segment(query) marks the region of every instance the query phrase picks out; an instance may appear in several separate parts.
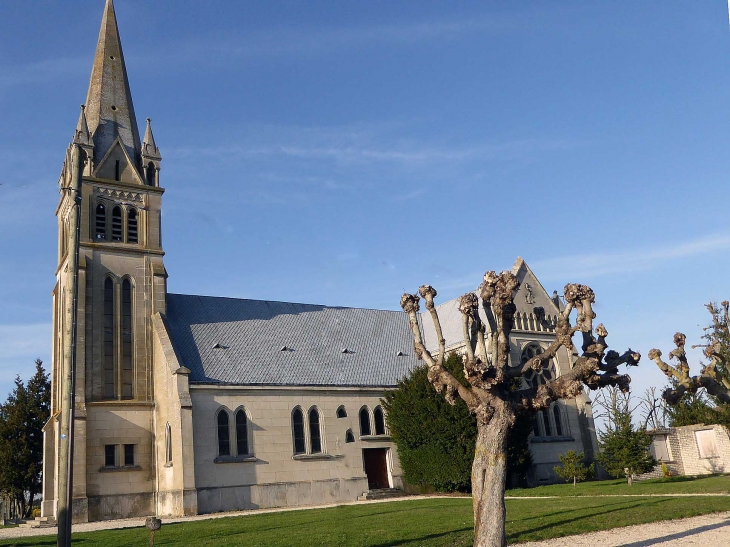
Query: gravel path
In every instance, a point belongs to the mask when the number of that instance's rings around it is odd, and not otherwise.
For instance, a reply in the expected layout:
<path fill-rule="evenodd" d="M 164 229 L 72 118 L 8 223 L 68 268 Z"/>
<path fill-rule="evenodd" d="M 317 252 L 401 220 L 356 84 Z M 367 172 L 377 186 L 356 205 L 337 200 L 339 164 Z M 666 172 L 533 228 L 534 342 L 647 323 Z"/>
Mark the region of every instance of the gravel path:
<path fill-rule="evenodd" d="M 657 546 L 668 547 L 690 546 L 715 547 L 725 547 L 730 545 L 730 511 L 701 516 L 626 527 L 603 531 L 536 542 L 522 543 L 519 547 L 653 547 Z"/>
<path fill-rule="evenodd" d="M 627 527 L 536 542 L 522 543 L 519 547 L 674 547 L 695 545 L 705 547 L 725 547 L 730 545 L 730 510 L 728 512 Z M 163 524 L 188 521 L 203 520 L 236 516 L 248 516 L 257 514 L 331 507 L 332 505 L 252 510 L 200 515 L 187 517 L 163 519 Z M 137 518 L 77 524 L 73 526 L 73 532 L 88 532 L 100 530 L 139 527 L 144 526 L 145 518 Z M 0 540 L 48 535 L 56 535 L 56 528 L 0 528 Z M 369 503 L 379 503 L 450 496 L 430 496 L 410 496 L 401 498 L 353 502 L 345 505 Z"/>

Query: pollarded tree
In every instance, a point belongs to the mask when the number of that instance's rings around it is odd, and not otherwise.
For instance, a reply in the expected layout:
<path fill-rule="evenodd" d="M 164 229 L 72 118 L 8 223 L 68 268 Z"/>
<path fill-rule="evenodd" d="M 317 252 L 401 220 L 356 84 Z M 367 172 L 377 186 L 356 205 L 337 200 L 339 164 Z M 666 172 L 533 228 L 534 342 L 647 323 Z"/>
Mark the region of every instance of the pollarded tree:
<path fill-rule="evenodd" d="M 513 299 L 520 283 L 512 272 L 495 273 L 491 271 L 486 273 L 478 291 L 488 325 L 483 324 L 479 314 L 480 300 L 474 293 L 467 293 L 459 299 L 465 345 L 463 367 L 468 386 L 461 383 L 444 367 L 445 343 L 434 302 L 437 292 L 432 286 L 420 286 L 419 291 L 433 322 L 439 346 L 438 352 L 432 353 L 424 345 L 418 321 L 419 295 L 403 294 L 400 305 L 409 316 L 416 355 L 428 365 L 428 380 L 452 405 L 458 396 L 465 402 L 470 412 L 476 416 L 478 430 L 471 476 L 475 532 L 474 547 L 502 547 L 506 545 L 504 495 L 506 475 L 506 451 L 507 439 L 519 413 L 533 414 L 547 408 L 556 399 L 577 397 L 585 385 L 592 389 L 613 385 L 628 391 L 630 378 L 617 372 L 620 364 L 637 365 L 641 355 L 629 349 L 623 355 L 607 350 L 607 331 L 603 325 L 593 327 L 595 295 L 586 285 L 569 284 L 564 287 L 566 307 L 558 317 L 554 342 L 542 353 L 527 361 L 524 365 L 509 366 L 509 341 L 516 309 Z M 572 353 L 574 349 L 572 338 L 577 332 L 582 334 L 582 354 L 577 358 L 571 371 L 544 384 L 530 385 L 519 379 L 533 371 L 539 371 L 552 360 L 562 346 Z M 574 325 L 570 324 L 573 310 L 578 313 Z"/>
<path fill-rule="evenodd" d="M 727 301 L 723 301 L 720 308 L 713 304 L 706 305 L 713 318 L 713 324 L 707 331 L 704 337 L 708 343 L 692 347 L 704 347 L 704 355 L 711 361 L 702 368 L 699 375 L 691 376 L 685 350 L 686 336 L 678 331 L 674 336 L 675 349 L 669 353 L 670 360 L 676 360 L 676 367 L 661 360 L 662 352 L 657 349 L 653 349 L 649 352 L 649 356 L 672 382 L 672 386 L 666 389 L 662 396 L 669 405 L 677 405 L 686 399 L 687 394 L 696 394 L 702 387 L 717 403 L 730 406 L 730 318 L 728 312 L 730 305 Z"/>

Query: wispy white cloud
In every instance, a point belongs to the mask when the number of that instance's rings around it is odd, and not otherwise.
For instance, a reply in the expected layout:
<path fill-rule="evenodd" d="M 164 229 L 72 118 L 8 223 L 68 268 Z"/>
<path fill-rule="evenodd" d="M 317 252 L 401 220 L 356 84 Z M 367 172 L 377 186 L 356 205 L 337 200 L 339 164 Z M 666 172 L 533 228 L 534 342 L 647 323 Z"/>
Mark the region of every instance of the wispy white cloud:
<path fill-rule="evenodd" d="M 252 144 L 247 137 L 232 143 L 229 138 L 223 142 L 205 147 L 179 147 L 166 150 L 168 156 L 181 159 L 189 158 L 198 160 L 201 156 L 211 156 L 226 161 L 236 161 L 241 158 L 262 158 L 278 156 L 302 160 L 329 161 L 341 164 L 376 164 L 427 165 L 433 163 L 479 161 L 506 161 L 521 158 L 543 152 L 569 150 L 586 144 L 558 138 L 532 139 L 516 139 L 504 142 L 442 143 L 413 142 L 409 143 L 391 142 L 388 133 L 374 134 L 372 129 L 363 132 L 349 127 L 333 128 L 302 128 L 295 127 L 272 130 L 265 137 L 260 130 L 252 128 L 246 132 L 262 140 L 269 140 L 267 144 Z"/>
<path fill-rule="evenodd" d="M 197 60 L 204 60 L 207 66 L 231 62 L 238 59 L 242 60 L 266 57 L 323 55 L 330 53 L 340 53 L 344 50 L 413 44 L 431 40 L 445 41 L 476 33 L 501 33 L 528 26 L 539 20 L 537 16 L 531 17 L 527 14 L 503 14 L 492 13 L 470 18 L 427 21 L 410 21 L 396 24 L 354 26 L 331 28 L 283 28 L 247 33 L 205 35 L 168 48 L 174 55 L 160 51 L 156 56 L 155 63 L 164 66 L 176 66 L 183 62 L 188 64 Z M 149 62 L 150 55 L 148 51 L 144 59 Z"/>
<path fill-rule="evenodd" d="M 612 274 L 619 274 L 654 269 L 668 261 L 722 251 L 730 250 L 730 234 L 714 234 L 691 240 L 674 244 L 650 248 L 645 248 L 614 252 L 570 255 L 531 262 L 531 266 L 538 274 L 541 280 L 566 280 L 568 276 L 577 279 L 584 279 Z"/>

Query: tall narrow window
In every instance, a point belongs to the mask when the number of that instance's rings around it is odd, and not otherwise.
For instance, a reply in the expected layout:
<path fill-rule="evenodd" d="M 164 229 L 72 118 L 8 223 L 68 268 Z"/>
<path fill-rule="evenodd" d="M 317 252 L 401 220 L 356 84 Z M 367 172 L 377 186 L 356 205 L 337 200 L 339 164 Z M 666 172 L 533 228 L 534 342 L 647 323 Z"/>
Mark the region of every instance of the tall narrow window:
<path fill-rule="evenodd" d="M 172 454 L 171 431 L 171 427 L 168 421 L 165 428 L 165 466 L 172 466 Z"/>
<path fill-rule="evenodd" d="M 300 408 L 296 408 L 292 415 L 292 422 L 294 442 L 294 454 L 301 454 L 306 453 L 304 427 L 304 421 L 303 414 Z"/>
<path fill-rule="evenodd" d="M 115 206 L 112 211 L 112 224 L 111 241 L 122 241 L 122 214 L 121 207 Z"/>
<path fill-rule="evenodd" d="M 133 398 L 133 343 L 132 320 L 132 286 L 129 279 L 125 279 L 122 283 L 122 297 L 121 301 L 122 307 L 122 365 L 121 369 L 122 399 L 129 399 Z"/>
<path fill-rule="evenodd" d="M 116 392 L 115 388 L 116 382 L 114 346 L 114 286 L 113 282 L 110 278 L 106 278 L 104 285 L 104 305 L 103 328 L 103 350 L 104 358 L 103 367 L 104 389 L 104 398 L 115 398 Z"/>
<path fill-rule="evenodd" d="M 385 427 L 384 416 L 381 408 L 379 406 L 374 409 L 374 415 L 375 435 L 385 435 Z"/>
<path fill-rule="evenodd" d="M 322 453 L 320 425 L 320 418 L 318 410 L 314 407 L 309 410 L 309 421 L 311 445 L 311 453 Z"/>
<path fill-rule="evenodd" d="M 219 456 L 230 456 L 230 443 L 229 420 L 228 414 L 225 409 L 221 409 L 218 414 L 217 420 L 218 438 L 218 450 Z"/>
<path fill-rule="evenodd" d="M 100 203 L 96 206 L 95 217 L 95 224 L 94 239 L 99 240 L 106 240 L 106 209 L 104 205 Z"/>
<path fill-rule="evenodd" d="M 249 454 L 248 441 L 248 436 L 247 419 L 245 410 L 241 409 L 236 412 L 235 418 L 236 428 L 237 455 L 241 456 Z"/>
<path fill-rule="evenodd" d="M 138 243 L 138 228 L 137 211 L 133 208 L 128 209 L 127 222 L 127 242 L 135 244 Z"/>
<path fill-rule="evenodd" d="M 147 182 L 149 186 L 155 186 L 155 182 L 156 176 L 155 178 L 156 171 L 155 166 L 153 162 L 150 162 L 147 167 L 146 172 L 146 174 Z"/>
<path fill-rule="evenodd" d="M 555 404 L 553 407 L 553 413 L 555 425 L 556 433 L 557 436 L 563 436 L 563 430 L 561 422 L 561 414 L 559 405 Z"/>
<path fill-rule="evenodd" d="M 116 181 L 120 181 L 120 160 L 116 160 L 115 165 L 115 179 Z"/>
<path fill-rule="evenodd" d="M 360 428 L 360 432 L 361 436 L 366 436 L 371 434 L 370 419 L 369 413 L 367 407 L 363 407 L 359 412 Z"/>
<path fill-rule="evenodd" d="M 538 416 L 536 415 L 534 416 L 533 417 L 533 433 L 535 437 L 540 437 L 541 435 L 539 424 Z"/>
<path fill-rule="evenodd" d="M 544 428 L 546 436 L 554 436 L 552 425 L 550 422 L 548 413 L 545 409 L 540 411 L 543 420 Z"/>

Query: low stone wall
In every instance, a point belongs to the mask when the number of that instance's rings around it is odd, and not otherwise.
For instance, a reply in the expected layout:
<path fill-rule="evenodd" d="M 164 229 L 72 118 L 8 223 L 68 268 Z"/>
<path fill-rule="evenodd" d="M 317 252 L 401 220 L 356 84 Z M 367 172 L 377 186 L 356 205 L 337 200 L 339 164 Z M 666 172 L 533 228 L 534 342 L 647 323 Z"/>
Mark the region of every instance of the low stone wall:
<path fill-rule="evenodd" d="M 154 494 L 150 492 L 146 493 L 142 493 L 96 496 L 88 496 L 88 521 L 110 520 L 146 516 L 150 516 L 155 514 L 154 500 Z"/>
<path fill-rule="evenodd" d="M 197 489 L 198 503 L 198 512 L 206 513 L 264 508 L 302 506 L 352 501 L 368 490 L 367 478 L 356 479 L 334 479 L 315 481 L 260 484 L 235 486 L 207 487 Z"/>

